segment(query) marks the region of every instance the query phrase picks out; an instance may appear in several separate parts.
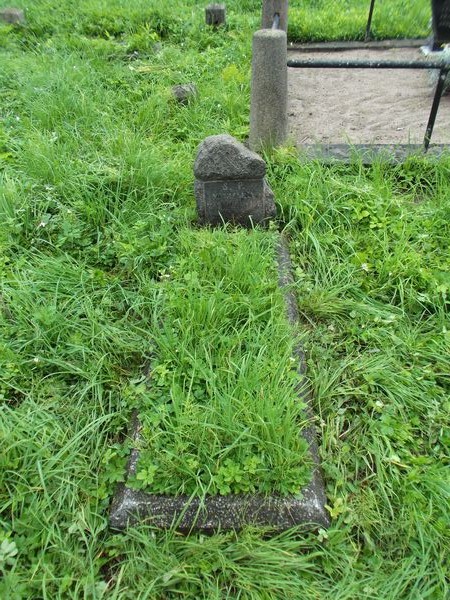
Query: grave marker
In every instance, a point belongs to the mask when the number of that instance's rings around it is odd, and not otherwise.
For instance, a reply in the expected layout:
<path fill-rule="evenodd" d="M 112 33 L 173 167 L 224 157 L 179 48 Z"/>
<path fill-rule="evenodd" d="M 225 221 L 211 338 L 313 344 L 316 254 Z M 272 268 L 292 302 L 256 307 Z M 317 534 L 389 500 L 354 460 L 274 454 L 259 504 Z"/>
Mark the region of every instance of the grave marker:
<path fill-rule="evenodd" d="M 205 9 L 205 21 L 207 25 L 217 27 L 220 25 L 226 25 L 226 8 L 225 4 L 209 4 Z"/>
<path fill-rule="evenodd" d="M 198 95 L 197 86 L 193 83 L 188 83 L 184 84 L 179 84 L 172 87 L 172 93 L 175 100 L 181 104 L 187 105 L 191 99 L 195 99 Z"/>
<path fill-rule="evenodd" d="M 0 9 L 0 21 L 10 24 L 18 24 L 20 25 L 25 24 L 25 15 L 23 10 L 18 8 L 12 7 L 8 7 L 6 8 Z"/>
<path fill-rule="evenodd" d="M 194 166 L 195 182 L 195 193 L 200 220 L 202 224 L 219 225 L 225 222 L 231 222 L 248 227 L 265 222 L 274 217 L 276 213 L 273 194 L 265 179 L 266 166 L 264 160 L 230 135 L 225 134 L 208 137 L 200 145 Z"/>

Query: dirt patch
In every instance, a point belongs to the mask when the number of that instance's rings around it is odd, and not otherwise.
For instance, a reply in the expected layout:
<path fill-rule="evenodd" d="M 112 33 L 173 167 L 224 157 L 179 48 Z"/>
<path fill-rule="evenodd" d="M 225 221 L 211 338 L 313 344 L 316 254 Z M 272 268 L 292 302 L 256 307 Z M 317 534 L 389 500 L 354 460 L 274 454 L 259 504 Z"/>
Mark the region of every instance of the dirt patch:
<path fill-rule="evenodd" d="M 435 89 L 436 71 L 419 70 L 351 69 L 300 69 L 288 68 L 288 113 L 290 138 L 298 145 L 319 143 L 386 144 L 418 144 L 422 143 Z M 419 48 L 394 48 L 390 49 L 363 49 L 328 52 L 305 52 L 289 51 L 287 59 L 295 59 L 396 60 L 426 60 Z M 450 93 L 442 97 L 432 137 L 432 144 L 450 144 Z"/>

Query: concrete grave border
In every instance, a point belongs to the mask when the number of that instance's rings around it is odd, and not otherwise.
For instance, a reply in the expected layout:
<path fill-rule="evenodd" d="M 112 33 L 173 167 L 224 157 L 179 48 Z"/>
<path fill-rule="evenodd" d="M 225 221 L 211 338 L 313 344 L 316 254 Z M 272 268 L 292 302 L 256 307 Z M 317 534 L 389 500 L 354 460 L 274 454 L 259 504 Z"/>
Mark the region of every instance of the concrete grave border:
<path fill-rule="evenodd" d="M 402 144 L 398 145 L 392 144 L 312 144 L 310 145 L 299 145 L 297 148 L 300 159 L 308 161 L 316 160 L 325 164 L 334 164 L 338 162 L 345 164 L 349 164 L 355 160 L 360 160 L 363 165 L 370 165 L 380 160 L 393 164 L 399 164 L 412 157 L 421 158 L 426 158 L 427 160 L 438 159 L 446 156 L 450 156 L 450 146 L 446 144 L 433 144 L 429 146 L 428 151 L 424 153 L 422 144 Z"/>
<path fill-rule="evenodd" d="M 297 494 L 286 497 L 256 494 L 215 495 L 202 498 L 184 495 L 176 496 L 155 495 L 127 487 L 127 479 L 135 473 L 139 456 L 138 450 L 141 428 L 137 413 L 131 419 L 129 436 L 134 444 L 126 470 L 126 482 L 119 485 L 111 505 L 109 519 L 111 527 L 117 530 L 123 530 L 130 526 L 142 523 L 165 529 L 173 527 L 180 532 L 202 531 L 206 534 L 224 530 L 236 530 L 248 525 L 264 526 L 279 532 L 298 525 L 305 530 L 314 530 L 320 527 L 327 528 L 331 522 L 325 506 L 326 498 L 314 425 L 311 394 L 306 384 L 301 384 L 298 390 L 299 397 L 306 405 L 305 414 L 310 424 L 301 431 L 308 443 L 313 463 L 313 473 L 311 482 Z M 282 235 L 277 255 L 279 284 L 284 294 L 288 319 L 292 325 L 297 325 L 299 318 L 295 295 L 291 288 L 293 282 L 291 262 L 287 242 Z M 302 349 L 298 346 L 295 351 L 299 372 L 303 377 L 306 372 L 306 362 Z"/>

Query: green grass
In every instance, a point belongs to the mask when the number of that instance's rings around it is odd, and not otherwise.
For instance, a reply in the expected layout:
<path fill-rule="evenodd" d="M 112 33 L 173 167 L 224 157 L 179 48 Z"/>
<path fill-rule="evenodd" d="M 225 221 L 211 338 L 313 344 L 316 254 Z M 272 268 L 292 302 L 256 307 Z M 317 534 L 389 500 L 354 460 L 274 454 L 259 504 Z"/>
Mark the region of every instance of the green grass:
<path fill-rule="evenodd" d="M 302 2 L 291 2 L 289 8 L 289 38 L 293 41 L 357 40 L 364 40 L 370 5 L 370 0 L 346 0 L 342 2 L 323 0 L 306 0 Z M 426 0 L 375 0 L 371 29 L 372 39 L 409 38 L 422 38 L 430 35 L 431 4 Z"/>
<path fill-rule="evenodd" d="M 258 27 L 260 2 L 228 2 L 229 26 L 214 34 L 203 26 L 203 4 L 175 1 L 161 11 L 156 2 L 90 2 L 25 2 L 29 25 L 24 29 L 0 28 L 0 395 L 0 597 L 9 599 L 48 598 L 262 598 L 441 600 L 447 593 L 449 542 L 449 262 L 449 160 L 416 160 L 395 168 L 384 165 L 323 167 L 314 163 L 300 165 L 287 147 L 268 156 L 270 182 L 276 193 L 281 226 L 286 227 L 295 264 L 295 285 L 303 321 L 299 333 L 306 348 L 332 527 L 306 536 L 293 529 L 277 537 L 255 530 L 204 537 L 135 527 L 118 536 L 108 529 L 107 510 L 117 481 L 122 480 L 127 451 L 121 440 L 132 411 L 140 402 L 142 370 L 156 357 L 155 315 L 187 310 L 170 284 L 193 291 L 194 282 L 183 280 L 182 269 L 197 273 L 198 240 L 205 244 L 211 234 L 195 230 L 192 164 L 197 144 L 207 135 L 226 132 L 243 139 L 248 131 L 251 32 Z M 196 81 L 200 97 L 186 106 L 178 106 L 169 97 L 172 84 Z M 322 29 L 316 28 L 301 39 L 331 37 L 335 6 L 315 3 L 323 15 L 333 15 Z M 399 28 L 404 12 L 374 27 Z M 303 8 L 291 3 L 291 28 Z M 375 16 L 395 4 L 378 1 Z M 332 34 L 341 38 L 349 35 L 343 24 Z M 423 34 L 411 23 L 407 36 Z"/>
<path fill-rule="evenodd" d="M 154 358 L 151 362 L 149 390 L 143 382 L 137 390 L 139 415 L 143 425 L 141 453 L 134 485 L 154 493 L 220 494 L 256 492 L 285 494 L 298 492 L 309 480 L 307 443 L 300 434 L 304 417 L 297 390 L 300 384 L 297 361 L 293 354 L 294 332 L 287 321 L 283 295 L 277 284 L 276 250 L 279 240 L 276 234 L 262 231 L 236 232 L 220 231 L 182 232 L 177 240 L 178 254 L 168 271 L 161 275 L 163 282 L 155 291 L 153 324 Z"/>

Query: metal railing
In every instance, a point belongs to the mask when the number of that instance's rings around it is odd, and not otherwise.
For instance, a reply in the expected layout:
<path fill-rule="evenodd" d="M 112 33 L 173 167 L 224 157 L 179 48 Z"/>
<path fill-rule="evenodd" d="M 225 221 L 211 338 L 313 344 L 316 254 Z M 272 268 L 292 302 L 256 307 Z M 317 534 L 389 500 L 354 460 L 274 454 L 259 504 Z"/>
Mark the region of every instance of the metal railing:
<path fill-rule="evenodd" d="M 277 76 L 269 65 L 263 67 L 272 83 L 267 89 L 272 91 L 266 94 L 263 86 L 267 84 L 266 77 L 260 77 L 261 69 L 261 61 L 257 59 L 254 63 L 254 70 L 255 76 L 252 75 L 252 96 L 250 140 L 255 149 L 261 143 L 271 140 L 281 143 L 287 134 L 286 125 L 280 126 L 279 121 L 287 122 L 287 116 L 283 112 L 287 110 L 286 101 L 286 89 L 282 90 L 280 86 L 286 86 L 287 72 L 285 78 Z M 363 60 L 359 61 L 349 60 L 306 59 L 298 60 L 287 60 L 286 66 L 290 68 L 398 69 L 431 69 L 438 70 L 439 74 L 423 141 L 424 152 L 428 151 L 441 99 L 450 70 L 450 60 L 442 53 L 442 58 L 437 60 L 395 61 L 390 60 L 382 61 Z M 262 28 L 280 32 L 287 32 L 288 0 L 263 0 Z M 277 56 L 277 68 L 281 70 L 280 61 L 281 51 L 275 40 L 267 38 L 264 42 L 261 37 L 258 47 L 265 60 L 275 60 L 270 50 L 271 43 Z M 371 0 L 366 30 L 366 42 L 370 37 L 370 32 L 375 0 Z M 275 95 L 283 100 L 278 110 L 278 117 L 272 101 L 273 90 L 277 90 Z M 433 0 L 433 3 L 440 2 L 450 4 L 450 0 Z M 257 92 L 253 103 L 253 89 L 257 87 Z M 256 112 L 256 107 L 262 111 L 261 118 Z"/>
<path fill-rule="evenodd" d="M 427 152 L 429 147 L 436 118 L 447 76 L 450 71 L 450 63 L 444 60 L 436 61 L 376 61 L 362 60 L 358 61 L 340 60 L 306 59 L 304 60 L 287 60 L 287 66 L 291 68 L 337 68 L 352 69 L 356 68 L 363 69 L 430 69 L 439 70 L 439 74 L 423 142 L 424 151 Z"/>

